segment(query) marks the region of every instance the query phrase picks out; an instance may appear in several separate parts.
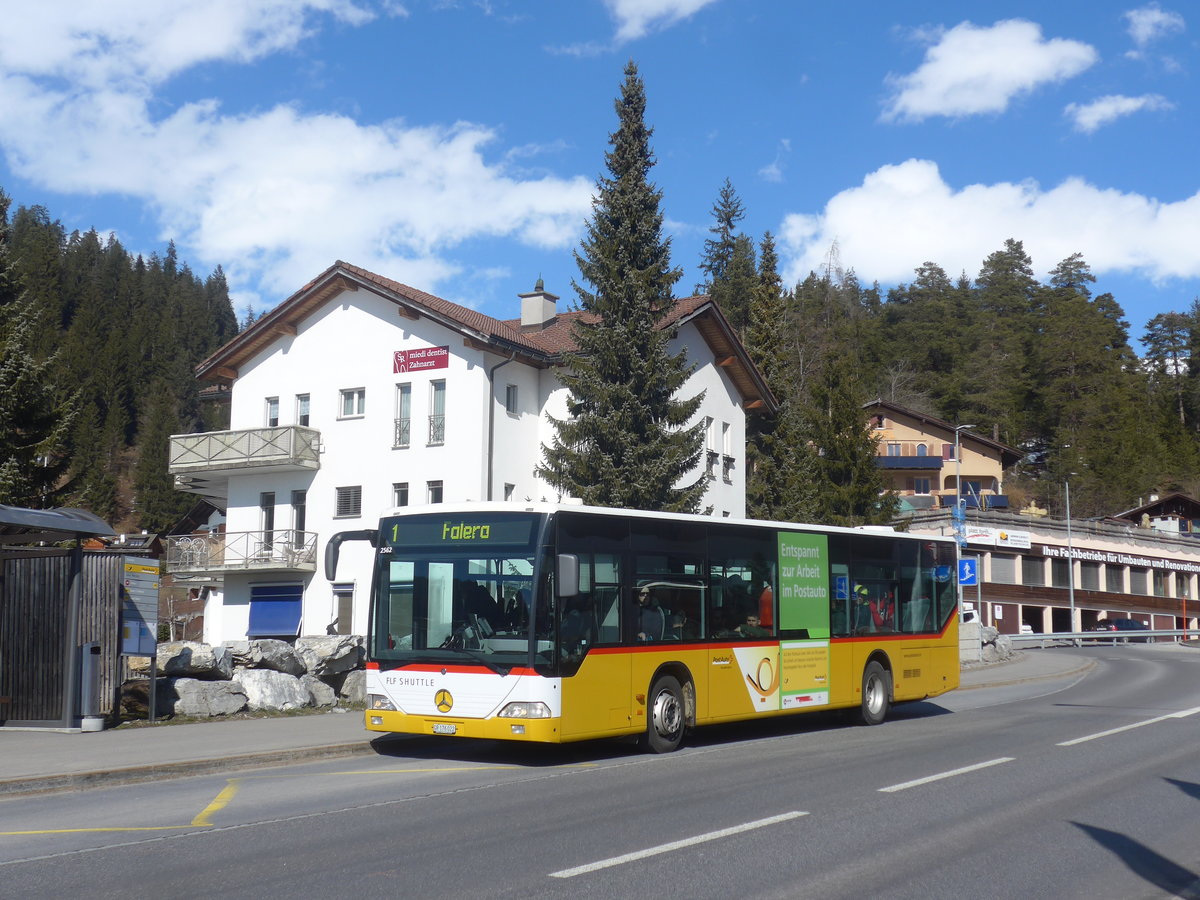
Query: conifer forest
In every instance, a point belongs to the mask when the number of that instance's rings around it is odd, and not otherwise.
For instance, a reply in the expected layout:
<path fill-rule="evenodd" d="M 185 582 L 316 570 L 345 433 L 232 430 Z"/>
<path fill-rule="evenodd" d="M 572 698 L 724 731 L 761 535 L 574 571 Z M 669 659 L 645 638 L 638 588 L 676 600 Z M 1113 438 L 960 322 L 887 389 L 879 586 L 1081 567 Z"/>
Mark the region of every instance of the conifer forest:
<path fill-rule="evenodd" d="M 887 289 L 859 282 L 852 265 L 831 246 L 823 268 L 793 285 L 783 285 L 772 234 L 755 239 L 737 230 L 746 212 L 729 181 L 717 192 L 695 292 L 711 294 L 741 337 L 780 404 L 774 417 L 747 417 L 747 512 L 754 517 L 838 524 L 889 521 L 896 499 L 884 496 L 863 404 L 878 397 L 962 425 L 1017 449 L 1023 456 L 1003 486 L 1015 509 L 1032 502 L 1062 516 L 1062 482 L 1069 477 L 1075 517 L 1100 516 L 1131 508 L 1155 492 L 1200 493 L 1200 306 L 1157 314 L 1141 334 L 1132 335 L 1117 297 L 1095 293 L 1088 261 L 1074 253 L 1039 280 L 1018 237 L 1007 240 L 970 272 L 946 272 L 933 260 L 916 264 L 910 281 Z M 222 406 L 201 402 L 193 367 L 239 331 L 223 271 L 195 274 L 170 245 L 147 256 L 130 254 L 113 236 L 66 231 L 48 210 L 39 206 L 14 208 L 0 191 L 0 504 L 41 508 L 67 506 L 88 509 L 120 530 L 165 530 L 191 506 L 195 497 L 173 491 L 167 464 L 169 434 L 227 428 Z M 583 260 L 594 265 L 604 247 L 601 223 L 593 221 Z M 665 283 L 679 277 L 660 253 Z M 688 441 L 703 441 L 698 428 L 689 427 Z"/>

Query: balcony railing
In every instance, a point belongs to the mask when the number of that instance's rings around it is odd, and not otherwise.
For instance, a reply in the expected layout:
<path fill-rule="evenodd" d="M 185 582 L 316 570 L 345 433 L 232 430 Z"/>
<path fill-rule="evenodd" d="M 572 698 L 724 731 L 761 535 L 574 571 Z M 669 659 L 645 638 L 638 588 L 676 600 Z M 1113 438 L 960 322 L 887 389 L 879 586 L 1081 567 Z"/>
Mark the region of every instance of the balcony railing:
<path fill-rule="evenodd" d="M 170 438 L 169 470 L 174 476 L 223 470 L 269 467 L 281 469 L 319 469 L 320 432 L 315 429 L 295 425 L 230 431 L 174 435 Z"/>
<path fill-rule="evenodd" d="M 429 415 L 429 437 L 428 444 L 431 446 L 439 446 L 444 444 L 445 440 L 445 415 Z"/>
<path fill-rule="evenodd" d="M 394 419 L 394 438 L 393 449 L 406 448 L 410 446 L 411 430 L 411 420 L 408 416 Z"/>
<path fill-rule="evenodd" d="M 164 559 L 166 571 L 178 574 L 219 574 L 230 571 L 265 571 L 316 572 L 317 533 L 281 529 L 267 532 L 234 532 L 219 534 L 171 536 L 167 538 Z"/>

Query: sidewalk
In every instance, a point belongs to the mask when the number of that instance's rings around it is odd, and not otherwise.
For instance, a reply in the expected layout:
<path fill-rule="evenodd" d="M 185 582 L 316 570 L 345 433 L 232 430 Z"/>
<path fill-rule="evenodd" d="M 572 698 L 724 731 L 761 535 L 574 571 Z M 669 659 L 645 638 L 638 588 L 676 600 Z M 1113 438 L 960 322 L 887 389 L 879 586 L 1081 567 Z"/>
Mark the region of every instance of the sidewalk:
<path fill-rule="evenodd" d="M 370 740 L 378 735 L 365 730 L 361 711 L 254 719 L 218 720 L 191 724 L 127 727 L 92 733 L 0 730 L 0 797 L 48 791 L 77 789 L 274 765 L 284 762 L 375 754 Z M 1093 664 L 1066 651 L 1018 651 L 1012 661 L 962 670 L 960 689 L 972 689 L 1064 677 L 1083 673 Z"/>

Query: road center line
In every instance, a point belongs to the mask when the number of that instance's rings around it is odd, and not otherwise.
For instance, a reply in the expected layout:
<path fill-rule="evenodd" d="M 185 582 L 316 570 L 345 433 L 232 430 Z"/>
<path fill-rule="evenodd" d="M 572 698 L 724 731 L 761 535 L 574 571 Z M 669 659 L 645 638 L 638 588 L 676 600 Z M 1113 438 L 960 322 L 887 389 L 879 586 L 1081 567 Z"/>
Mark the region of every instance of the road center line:
<path fill-rule="evenodd" d="M 762 819 L 653 847 L 577 867 L 550 873 L 550 877 L 561 878 L 568 878 L 666 853 L 707 842 L 806 816 L 807 812 L 793 811 Z"/>
<path fill-rule="evenodd" d="M 225 808 L 237 793 L 241 785 L 241 778 L 228 779 L 226 787 L 217 795 L 212 802 L 193 819 L 191 826 L 208 826 L 212 824 L 211 817 L 216 813 Z"/>
<path fill-rule="evenodd" d="M 1058 743 L 1056 746 L 1065 747 L 1071 746 L 1120 733 L 1144 726 L 1154 724 L 1171 719 L 1185 718 L 1200 713 L 1200 707 L 1197 707 L 1164 715 L 1097 733 Z"/>
<path fill-rule="evenodd" d="M 881 792 L 896 792 L 952 777 L 969 773 L 993 766 L 1013 761 L 1012 757 L 1003 757 L 988 761 L 944 772 L 918 779 L 878 789 Z"/>

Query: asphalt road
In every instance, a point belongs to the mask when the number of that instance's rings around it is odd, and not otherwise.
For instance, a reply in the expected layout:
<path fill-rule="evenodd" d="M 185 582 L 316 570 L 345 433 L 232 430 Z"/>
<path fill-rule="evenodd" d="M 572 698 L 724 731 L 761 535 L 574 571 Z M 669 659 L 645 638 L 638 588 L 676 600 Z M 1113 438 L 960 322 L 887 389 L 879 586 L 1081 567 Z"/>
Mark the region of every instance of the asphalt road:
<path fill-rule="evenodd" d="M 1125 645 L 1077 650 L 1098 663 L 1084 677 L 962 692 L 897 709 L 883 726 L 863 729 L 830 714 L 700 731 L 676 755 L 647 757 L 620 743 L 538 748 L 432 739 L 390 741 L 387 755 L 90 791 L 0 800 L 0 891 L 6 896 L 128 896 L 132 891 L 181 897 L 257 897 L 287 892 L 309 897 L 668 897 L 1085 898 L 1200 897 L 1200 653 L 1171 646 Z"/>

